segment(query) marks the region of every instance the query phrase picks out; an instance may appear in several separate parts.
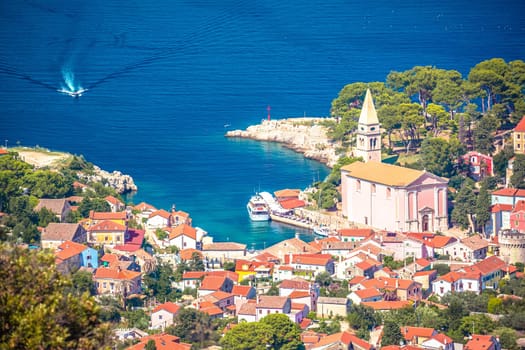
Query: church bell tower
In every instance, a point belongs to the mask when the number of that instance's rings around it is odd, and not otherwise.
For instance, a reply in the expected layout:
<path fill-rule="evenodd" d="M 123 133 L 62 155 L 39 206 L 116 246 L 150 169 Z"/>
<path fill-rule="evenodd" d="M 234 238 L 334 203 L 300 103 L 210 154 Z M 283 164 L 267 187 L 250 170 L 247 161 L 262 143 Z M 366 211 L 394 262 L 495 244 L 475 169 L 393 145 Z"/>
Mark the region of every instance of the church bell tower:
<path fill-rule="evenodd" d="M 374 105 L 370 89 L 367 89 L 358 124 L 357 137 L 357 144 L 353 155 L 357 157 L 362 157 L 364 162 L 374 161 L 381 162 L 381 140 L 380 125 L 377 117 L 377 113 Z"/>

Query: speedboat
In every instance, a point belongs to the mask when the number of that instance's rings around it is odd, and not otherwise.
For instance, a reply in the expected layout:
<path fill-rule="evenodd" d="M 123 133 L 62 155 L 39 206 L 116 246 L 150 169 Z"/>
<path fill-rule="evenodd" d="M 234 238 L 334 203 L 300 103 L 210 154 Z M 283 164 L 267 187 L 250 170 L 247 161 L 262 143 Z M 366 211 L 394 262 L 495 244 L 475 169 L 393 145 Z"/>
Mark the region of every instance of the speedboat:
<path fill-rule="evenodd" d="M 72 91 L 64 89 L 62 89 L 56 90 L 61 93 L 66 94 L 74 98 L 76 98 L 81 97 L 84 92 L 88 91 L 88 89 L 85 89 L 81 88 L 75 91 Z"/>
<path fill-rule="evenodd" d="M 268 206 L 265 200 L 258 194 L 252 196 L 247 204 L 247 209 L 249 216 L 252 221 L 269 221 L 270 217 Z"/>

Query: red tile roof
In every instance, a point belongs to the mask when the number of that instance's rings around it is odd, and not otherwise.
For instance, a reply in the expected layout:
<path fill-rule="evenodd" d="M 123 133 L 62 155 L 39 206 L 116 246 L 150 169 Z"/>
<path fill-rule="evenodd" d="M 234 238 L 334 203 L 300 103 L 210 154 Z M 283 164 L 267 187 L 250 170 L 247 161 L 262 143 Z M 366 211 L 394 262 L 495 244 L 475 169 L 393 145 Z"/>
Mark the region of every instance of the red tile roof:
<path fill-rule="evenodd" d="M 442 248 L 449 244 L 453 243 L 453 242 L 457 241 L 457 239 L 453 237 L 447 236 L 436 235 L 433 239 L 429 241 L 428 245 L 435 248 Z"/>
<path fill-rule="evenodd" d="M 126 226 L 123 225 L 109 220 L 104 220 L 95 225 L 91 226 L 88 231 L 126 231 Z"/>
<path fill-rule="evenodd" d="M 142 202 L 133 207 L 134 210 L 142 211 L 141 212 L 149 210 L 153 211 L 157 210 L 154 206 L 144 202 Z"/>
<path fill-rule="evenodd" d="M 494 256 L 491 256 L 471 266 L 462 268 L 464 271 L 481 272 L 482 275 L 487 275 L 493 272 L 498 270 L 505 271 L 506 263 L 498 257 Z"/>
<path fill-rule="evenodd" d="M 207 275 L 209 276 L 205 276 L 201 283 L 201 285 L 198 290 L 212 290 L 216 291 L 220 289 L 224 284 L 226 280 L 226 277 L 215 276 L 211 276 Z"/>
<path fill-rule="evenodd" d="M 340 229 L 337 231 L 338 235 L 345 237 L 360 237 L 367 238 L 373 235 L 374 231 L 371 229 L 360 229 L 346 228 L 344 229 Z"/>
<path fill-rule="evenodd" d="M 166 334 L 155 334 L 144 337 L 140 339 L 140 343 L 127 348 L 127 350 L 144 350 L 149 340 L 154 340 L 155 344 L 157 350 L 190 350 L 193 345 L 186 343 L 181 343 L 179 337 L 174 336 Z"/>
<path fill-rule="evenodd" d="M 157 312 L 161 310 L 164 310 L 170 313 L 175 314 L 180 310 L 180 306 L 172 302 L 166 302 L 164 303 L 159 305 L 154 308 L 152 312 L 153 313 Z"/>
<path fill-rule="evenodd" d="M 298 264 L 309 265 L 324 266 L 328 264 L 332 259 L 332 255 L 328 254 L 292 254 L 292 263 Z M 290 263 L 290 256 L 286 254 L 285 259 L 285 263 Z"/>
<path fill-rule="evenodd" d="M 412 280 L 407 279 L 403 279 L 384 277 L 378 277 L 376 278 L 370 279 L 362 281 L 360 284 L 366 288 L 372 288 L 372 287 L 380 289 L 407 289 L 414 283 L 419 283 Z"/>
<path fill-rule="evenodd" d="M 95 220 L 101 221 L 102 220 L 126 220 L 128 214 L 124 211 L 120 212 L 97 212 L 91 211 L 89 217 L 90 219 Z"/>
<path fill-rule="evenodd" d="M 256 308 L 277 309 L 283 309 L 285 305 L 289 299 L 285 296 L 277 296 L 259 295 L 257 304 Z"/>
<path fill-rule="evenodd" d="M 274 263 L 270 262 L 265 262 L 251 261 L 239 259 L 236 260 L 236 264 L 235 271 L 238 272 L 251 272 L 260 271 L 261 269 L 265 269 L 272 270 L 274 266 Z"/>
<path fill-rule="evenodd" d="M 491 212 L 494 213 L 503 212 L 501 211 L 507 212 L 511 212 L 513 207 L 509 204 L 495 204 L 491 206 Z"/>
<path fill-rule="evenodd" d="M 207 275 L 207 273 L 203 271 L 188 271 L 183 273 L 182 279 L 199 279 L 202 277 Z"/>
<path fill-rule="evenodd" d="M 148 218 L 150 219 L 156 216 L 159 216 L 167 220 L 168 219 L 170 218 L 170 213 L 163 209 L 162 209 L 155 211 L 150 214 Z"/>
<path fill-rule="evenodd" d="M 453 342 L 453 339 L 443 333 L 439 333 L 435 335 L 430 338 L 436 340 L 442 344 L 449 344 Z"/>
<path fill-rule="evenodd" d="M 519 132 L 525 132 L 525 115 L 516 126 L 514 129 L 514 131 Z"/>
<path fill-rule="evenodd" d="M 283 280 L 279 286 L 280 289 L 287 289 L 306 290 L 310 290 L 311 284 L 311 283 L 305 280 L 298 278 L 294 279 Z"/>
<path fill-rule="evenodd" d="M 361 300 L 375 297 L 382 296 L 382 294 L 378 289 L 374 288 L 368 288 L 364 289 L 358 290 L 354 292 Z"/>
<path fill-rule="evenodd" d="M 403 308 L 411 305 L 411 301 L 378 301 L 374 302 L 362 302 L 361 305 L 367 306 L 372 308 L 377 311 L 378 310 L 390 310 L 401 309 Z"/>
<path fill-rule="evenodd" d="M 231 294 L 238 296 L 242 296 L 247 297 L 249 293 L 253 290 L 253 288 L 252 286 L 234 285 Z"/>
<path fill-rule="evenodd" d="M 310 297 L 310 293 L 307 291 L 294 290 L 294 291 L 287 296 L 291 299 L 296 299 Z"/>
<path fill-rule="evenodd" d="M 190 238 L 194 240 L 196 240 L 196 229 L 186 224 L 182 224 L 172 228 L 170 233 L 169 235 L 169 239 L 171 240 L 178 237 L 183 235 Z"/>
<path fill-rule="evenodd" d="M 140 272 L 138 272 L 127 270 L 122 270 L 100 267 L 96 271 L 94 277 L 98 279 L 103 279 L 126 280 L 131 280 L 141 275 Z"/>
<path fill-rule="evenodd" d="M 183 249 L 179 251 L 179 257 L 183 260 L 190 260 L 193 258 L 193 254 L 195 253 L 199 255 L 202 260 L 203 256 L 202 252 L 196 249 L 190 248 L 186 248 L 188 249 Z"/>
<path fill-rule="evenodd" d="M 302 200 L 296 199 L 285 199 L 287 200 L 283 200 L 279 201 L 279 205 L 280 204 L 282 208 L 287 209 L 292 209 L 304 207 L 306 206 L 306 202 Z"/>
<path fill-rule="evenodd" d="M 105 197 L 105 199 L 106 201 L 112 203 L 110 204 L 119 205 L 123 205 L 123 204 L 120 200 L 113 196 L 109 195 Z"/>
<path fill-rule="evenodd" d="M 433 328 L 419 327 L 401 326 L 400 329 L 402 334 L 406 340 L 410 341 L 414 339 L 414 337 L 421 337 L 428 338 L 432 337 L 434 333 L 438 333 Z"/>
<path fill-rule="evenodd" d="M 55 256 L 59 259 L 61 260 L 65 260 L 70 258 L 79 254 L 88 248 L 88 247 L 78 243 L 70 241 L 64 241 L 59 247 L 59 251 L 55 252 Z"/>
<path fill-rule="evenodd" d="M 362 349 L 369 350 L 373 349 L 373 346 L 365 341 L 359 338 L 347 331 L 343 331 L 345 332 L 341 332 L 326 336 L 320 339 L 318 343 L 313 346 L 317 348 L 325 347 L 331 344 L 340 342 L 348 346 L 352 343 Z"/>
<path fill-rule="evenodd" d="M 308 318 L 302 318 L 304 319 L 300 322 L 299 326 L 301 329 L 305 329 L 312 324 L 312 320 Z"/>
<path fill-rule="evenodd" d="M 464 350 L 494 350 L 496 349 L 493 341 L 495 339 L 493 336 L 489 335 L 482 335 L 474 334 L 471 338 L 465 345 Z"/>

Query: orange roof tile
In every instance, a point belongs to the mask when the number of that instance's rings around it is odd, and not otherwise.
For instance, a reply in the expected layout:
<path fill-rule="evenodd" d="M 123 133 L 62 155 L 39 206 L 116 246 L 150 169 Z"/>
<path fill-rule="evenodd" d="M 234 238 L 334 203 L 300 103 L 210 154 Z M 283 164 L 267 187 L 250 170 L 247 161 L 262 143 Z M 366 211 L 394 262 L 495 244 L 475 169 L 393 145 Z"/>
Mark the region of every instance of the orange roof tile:
<path fill-rule="evenodd" d="M 78 255 L 82 252 L 88 248 L 88 247 L 78 243 L 70 241 L 65 241 L 59 246 L 59 250 L 55 252 L 56 259 L 57 258 L 61 260 L 66 260 L 74 256 Z"/>
<path fill-rule="evenodd" d="M 171 233 L 170 231 L 169 238 L 170 240 L 178 237 L 183 235 L 190 238 L 194 240 L 196 240 L 196 229 L 186 224 L 182 224 L 175 227 L 171 228 Z"/>
<path fill-rule="evenodd" d="M 226 277 L 215 276 L 211 276 L 207 275 L 209 276 L 205 276 L 201 283 L 201 285 L 198 290 L 212 290 L 216 291 L 220 289 L 223 285 L 225 283 Z"/>
<path fill-rule="evenodd" d="M 109 220 L 105 220 L 91 226 L 88 231 L 126 231 L 126 226 Z"/>
<path fill-rule="evenodd" d="M 496 256 L 491 256 L 469 267 L 462 268 L 466 271 L 474 271 L 474 272 L 478 271 L 482 273 L 482 275 L 486 275 L 498 270 L 506 271 L 505 270 L 506 263 L 502 260 Z"/>
<path fill-rule="evenodd" d="M 249 303 L 242 304 L 238 312 L 238 315 L 250 315 L 255 316 L 256 314 L 256 305 L 255 303 L 247 302 Z"/>
<path fill-rule="evenodd" d="M 302 200 L 296 199 L 288 199 L 284 200 L 280 200 L 279 203 L 283 209 L 292 209 L 304 207 L 306 206 L 306 202 Z"/>
<path fill-rule="evenodd" d="M 311 284 L 311 283 L 305 280 L 298 278 L 294 279 L 291 279 L 283 280 L 279 286 L 280 289 L 286 289 L 305 290 L 310 290 Z"/>
<path fill-rule="evenodd" d="M 332 260 L 332 255 L 328 254 L 292 254 L 292 263 L 298 264 L 311 265 L 325 266 L 328 262 Z M 290 256 L 286 254 L 285 259 L 285 263 L 290 263 Z"/>
<path fill-rule="evenodd" d="M 414 337 L 423 337 L 428 338 L 432 337 L 433 334 L 436 333 L 435 329 L 431 328 L 421 327 L 401 326 L 400 329 L 402 334 L 406 340 L 410 341 L 414 339 Z"/>
<path fill-rule="evenodd" d="M 478 250 L 488 248 L 489 243 L 478 235 L 475 235 L 461 239 L 461 243 L 473 250 Z"/>
<path fill-rule="evenodd" d="M 170 214 L 170 213 L 163 209 L 159 209 L 161 210 L 157 210 L 151 213 L 148 218 L 150 219 L 154 217 L 159 216 L 165 219 L 169 219 L 171 215 Z"/>
<path fill-rule="evenodd" d="M 490 335 L 481 335 L 475 334 L 473 335 L 472 335 L 470 340 L 465 344 L 464 350 L 495 350 L 494 342 L 493 341 L 494 337 Z"/>
<path fill-rule="evenodd" d="M 238 272 L 253 272 L 257 270 L 261 270 L 261 268 L 265 268 L 271 270 L 273 269 L 274 265 L 274 263 L 270 262 L 265 262 L 251 261 L 239 259 L 236 260 L 236 264 L 235 271 Z"/>
<path fill-rule="evenodd" d="M 127 280 L 131 280 L 142 275 L 138 272 L 128 270 L 124 270 L 112 269 L 103 267 L 99 267 L 96 271 L 94 277 L 97 279 L 106 279 Z"/>
<path fill-rule="evenodd" d="M 304 319 L 300 322 L 299 326 L 301 329 L 305 329 L 312 324 L 312 320 L 308 318 L 302 318 Z"/>
<path fill-rule="evenodd" d="M 375 302 L 362 302 L 361 305 L 362 305 L 370 307 L 375 310 L 390 310 L 401 309 L 412 304 L 411 303 L 410 301 L 377 301 Z"/>
<path fill-rule="evenodd" d="M 281 197 L 298 197 L 301 191 L 302 190 L 296 189 L 282 189 L 284 190 L 279 190 L 274 192 L 274 196 L 278 198 Z"/>
<path fill-rule="evenodd" d="M 443 333 L 439 333 L 435 335 L 430 338 L 436 340 L 442 344 L 451 344 L 453 341 L 453 339 Z"/>
<path fill-rule="evenodd" d="M 253 289 L 253 287 L 252 286 L 234 285 L 231 294 L 238 296 L 242 296 L 246 297 Z"/>
<path fill-rule="evenodd" d="M 122 201 L 121 201 L 115 197 L 110 195 L 109 195 L 105 197 L 105 200 L 115 205 L 123 205 Z"/>
<path fill-rule="evenodd" d="M 148 210 L 153 211 L 157 210 L 154 206 L 144 202 L 141 202 L 133 207 L 134 210 L 137 210 L 142 212 Z"/>
<path fill-rule="evenodd" d="M 286 303 L 289 299 L 285 296 L 275 296 L 261 295 L 258 297 L 259 299 L 256 307 L 259 308 L 280 309 L 283 309 Z"/>
<path fill-rule="evenodd" d="M 525 132 L 525 115 L 516 126 L 514 129 L 514 131 L 519 132 Z"/>
<path fill-rule="evenodd" d="M 358 290 L 354 292 L 360 299 L 364 299 L 371 298 L 375 297 L 382 296 L 382 294 L 378 289 L 374 288 L 368 288 L 364 289 Z"/>
<path fill-rule="evenodd" d="M 193 254 L 195 253 L 199 255 L 202 260 L 203 256 L 202 252 L 196 249 L 190 248 L 186 248 L 188 249 L 183 249 L 179 251 L 179 257 L 183 260 L 190 260 L 193 258 Z"/>
<path fill-rule="evenodd" d="M 449 244 L 453 243 L 453 242 L 457 241 L 457 239 L 453 237 L 436 235 L 434 238 L 429 241 L 429 245 L 432 247 L 437 248 L 442 248 Z"/>
<path fill-rule="evenodd" d="M 102 220 L 126 220 L 128 214 L 124 211 L 120 212 L 97 212 L 91 211 L 89 217 L 90 219 L 95 220 L 101 221 Z"/>
<path fill-rule="evenodd" d="M 170 313 L 175 314 L 180 310 L 180 306 L 172 302 L 166 302 L 157 306 L 153 309 L 152 313 L 159 312 L 157 311 L 163 310 L 167 311 Z"/>
<path fill-rule="evenodd" d="M 155 334 L 140 338 L 140 343 L 139 343 L 127 348 L 127 350 L 144 350 L 149 340 L 154 340 L 155 344 L 157 350 L 190 350 L 193 345 L 186 343 L 181 343 L 179 337 L 174 336 L 166 334 Z"/>
<path fill-rule="evenodd" d="M 419 283 L 412 280 L 384 277 L 379 277 L 375 278 L 362 281 L 361 284 L 366 288 L 370 288 L 374 287 L 380 289 L 385 289 L 383 288 L 392 289 L 407 289 L 414 283 Z"/>
<path fill-rule="evenodd" d="M 207 275 L 207 273 L 203 271 L 188 271 L 183 273 L 182 279 L 199 279 Z"/>
<path fill-rule="evenodd" d="M 337 231 L 339 236 L 346 237 L 361 237 L 366 238 L 372 236 L 375 232 L 371 229 L 360 229 L 346 228 L 344 229 L 340 229 Z"/>
<path fill-rule="evenodd" d="M 353 178 L 362 179 L 369 182 L 382 184 L 394 187 L 402 187 L 407 186 L 414 182 L 425 174 L 425 171 L 417 170 L 394 165 L 378 162 L 355 162 L 353 163 L 342 167 L 341 170 L 345 175 Z M 446 183 L 446 179 L 442 179 L 442 183 Z"/>
<path fill-rule="evenodd" d="M 310 297 L 310 293 L 307 291 L 303 291 L 295 290 L 287 296 L 291 299 L 296 299 L 301 298 Z"/>

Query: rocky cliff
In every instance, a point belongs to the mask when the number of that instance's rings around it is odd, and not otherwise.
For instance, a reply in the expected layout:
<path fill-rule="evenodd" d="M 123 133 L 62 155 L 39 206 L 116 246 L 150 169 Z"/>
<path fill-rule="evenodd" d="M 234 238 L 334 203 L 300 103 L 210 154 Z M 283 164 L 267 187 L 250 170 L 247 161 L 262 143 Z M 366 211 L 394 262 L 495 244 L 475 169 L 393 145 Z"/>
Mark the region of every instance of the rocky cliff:
<path fill-rule="evenodd" d="M 332 168 L 339 158 L 335 151 L 337 145 L 332 142 L 327 136 L 327 128 L 319 123 L 327 118 L 288 118 L 290 119 L 273 120 L 269 121 L 265 120 L 260 124 L 251 126 L 244 130 L 233 130 L 226 133 L 225 137 L 236 137 L 245 138 L 262 141 L 278 142 L 295 151 L 304 154 L 305 157 L 319 161 Z"/>

